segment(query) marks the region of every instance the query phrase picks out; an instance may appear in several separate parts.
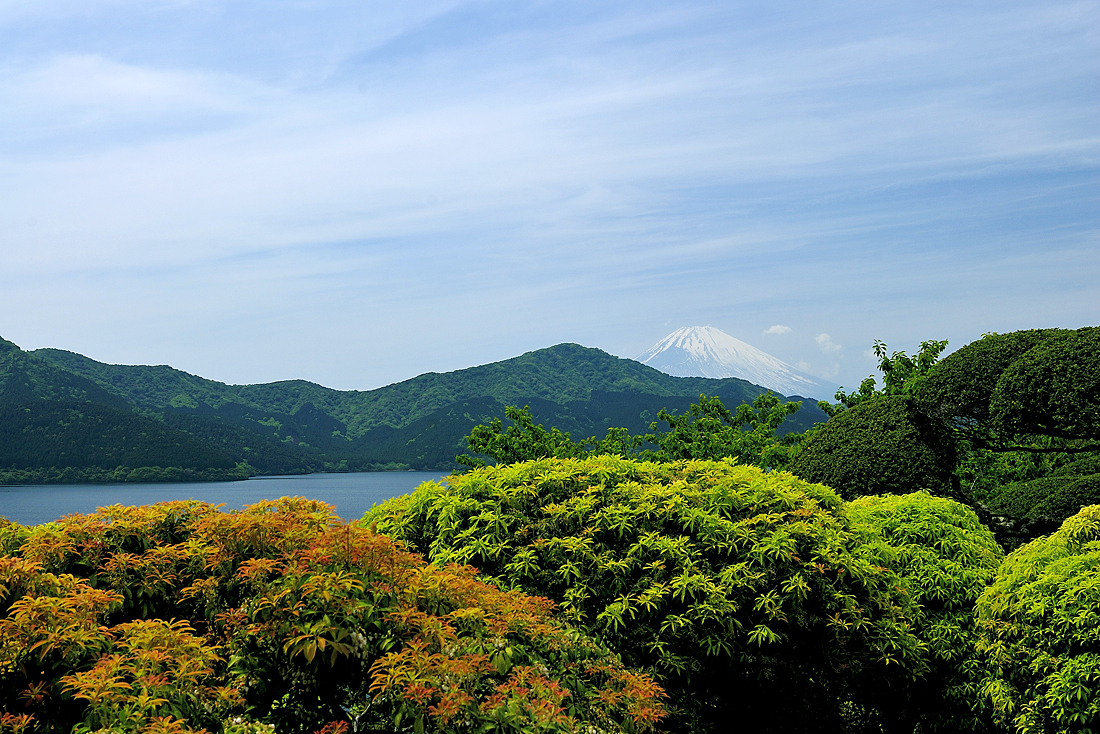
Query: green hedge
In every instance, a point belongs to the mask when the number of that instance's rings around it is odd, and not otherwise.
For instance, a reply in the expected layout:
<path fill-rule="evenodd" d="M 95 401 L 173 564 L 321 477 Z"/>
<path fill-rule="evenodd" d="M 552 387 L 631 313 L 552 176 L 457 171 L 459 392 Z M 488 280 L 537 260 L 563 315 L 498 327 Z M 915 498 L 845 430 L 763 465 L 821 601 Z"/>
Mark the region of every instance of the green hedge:
<path fill-rule="evenodd" d="M 991 495 L 987 502 L 989 509 L 995 513 L 1022 520 L 1041 520 L 1059 524 L 1079 511 L 1084 506 L 1100 503 L 1100 473 L 1080 476 L 1068 475 L 1049 476 L 1029 481 L 1011 483 L 1000 488 Z"/>
<path fill-rule="evenodd" d="M 790 471 L 808 481 L 821 483 L 831 487 L 847 499 L 865 495 L 900 494 L 926 489 L 938 494 L 951 494 L 953 470 L 956 462 L 956 451 L 949 426 L 921 412 L 913 399 L 905 396 L 881 396 L 861 403 L 836 415 L 812 436 L 790 464 Z"/>

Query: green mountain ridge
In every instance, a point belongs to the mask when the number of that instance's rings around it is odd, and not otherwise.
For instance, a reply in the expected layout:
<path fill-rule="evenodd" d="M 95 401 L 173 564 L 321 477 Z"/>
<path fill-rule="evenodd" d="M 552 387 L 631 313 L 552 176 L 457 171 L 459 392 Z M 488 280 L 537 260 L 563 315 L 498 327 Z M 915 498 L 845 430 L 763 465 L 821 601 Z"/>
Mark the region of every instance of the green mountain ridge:
<path fill-rule="evenodd" d="M 293 380 L 251 385 L 230 385 L 196 376 L 167 366 L 107 365 L 75 353 L 52 349 L 40 349 L 29 353 L 83 378 L 141 408 L 154 409 L 206 406 L 216 409 L 230 403 L 291 415 L 309 404 L 346 425 L 348 437 L 356 437 L 377 426 L 402 427 L 454 402 L 487 396 L 509 404 L 536 397 L 558 403 L 588 399 L 593 391 L 678 396 L 703 393 L 736 395 L 743 400 L 750 400 L 765 389 L 738 378 L 716 379 L 670 376 L 632 360 L 619 358 L 593 348 L 568 343 L 530 352 L 507 360 L 445 373 L 431 372 L 370 391 L 340 391 L 303 380 Z"/>
<path fill-rule="evenodd" d="M 163 365 L 108 365 L 70 351 L 43 348 L 26 353 L 10 342 L 0 340 L 0 403 L 21 403 L 34 400 L 85 401 L 133 411 L 185 433 L 261 473 L 272 474 L 324 470 L 364 470 L 388 468 L 454 469 L 454 455 L 465 450 L 463 438 L 474 425 L 503 414 L 504 405 L 530 405 L 536 419 L 579 437 L 604 434 L 612 425 L 643 433 L 661 408 L 682 411 L 701 394 L 717 395 L 730 407 L 750 401 L 766 389 L 743 380 L 673 377 L 632 360 L 618 358 L 597 349 L 565 343 L 493 363 L 445 373 L 429 373 L 373 390 L 344 392 L 299 379 L 254 385 L 228 385 Z M 808 400 L 783 428 L 800 431 L 826 417 Z"/>

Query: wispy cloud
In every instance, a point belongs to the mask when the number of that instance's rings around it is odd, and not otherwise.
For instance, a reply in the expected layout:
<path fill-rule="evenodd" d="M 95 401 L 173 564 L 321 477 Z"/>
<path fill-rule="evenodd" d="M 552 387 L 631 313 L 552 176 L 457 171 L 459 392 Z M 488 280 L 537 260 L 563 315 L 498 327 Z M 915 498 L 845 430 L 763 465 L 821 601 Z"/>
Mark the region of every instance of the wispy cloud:
<path fill-rule="evenodd" d="M 774 325 L 764 330 L 762 333 L 766 335 L 771 334 L 779 335 L 788 334 L 793 331 L 790 327 L 783 325 Z"/>
<path fill-rule="evenodd" d="M 835 343 L 828 333 L 820 333 L 814 338 L 822 352 L 827 355 L 838 355 L 842 353 L 843 349 L 842 345 Z"/>

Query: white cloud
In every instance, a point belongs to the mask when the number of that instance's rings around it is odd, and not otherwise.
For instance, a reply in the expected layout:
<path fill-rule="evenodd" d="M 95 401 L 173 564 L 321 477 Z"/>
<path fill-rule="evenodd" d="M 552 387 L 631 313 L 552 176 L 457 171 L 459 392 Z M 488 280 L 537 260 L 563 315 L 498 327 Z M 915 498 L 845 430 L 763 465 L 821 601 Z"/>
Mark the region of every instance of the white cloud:
<path fill-rule="evenodd" d="M 805 360 L 799 360 L 796 365 L 799 370 L 803 372 L 825 380 L 832 380 L 840 373 L 840 364 L 837 362 L 831 362 L 825 365 L 816 365 Z"/>
<path fill-rule="evenodd" d="M 775 334 L 779 335 L 791 333 L 792 329 L 790 327 L 783 325 L 775 325 L 763 331 L 763 334 Z"/>
<path fill-rule="evenodd" d="M 836 355 L 841 353 L 843 349 L 842 345 L 834 343 L 828 333 L 822 333 L 816 336 L 816 341 L 823 353 L 829 355 Z"/>

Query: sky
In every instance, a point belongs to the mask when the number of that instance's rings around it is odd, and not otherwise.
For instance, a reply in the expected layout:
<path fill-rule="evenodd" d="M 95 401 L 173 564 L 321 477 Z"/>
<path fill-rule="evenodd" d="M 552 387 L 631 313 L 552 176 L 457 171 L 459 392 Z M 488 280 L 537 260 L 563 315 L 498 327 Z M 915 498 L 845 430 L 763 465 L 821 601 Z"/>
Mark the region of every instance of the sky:
<path fill-rule="evenodd" d="M 235 385 L 301 378 L 339 389 L 371 389 L 430 371 L 443 373 L 570 341 L 632 359 L 678 327 L 712 325 L 812 374 L 852 388 L 874 370 L 873 340 L 913 353 L 923 340 L 948 339 L 951 351 L 989 332 L 1100 324 L 1100 1 L 971 2 L 492 2 L 432 1 L 0 0 L 0 335 L 27 349 L 59 347 L 109 363 L 164 364 Z"/>

